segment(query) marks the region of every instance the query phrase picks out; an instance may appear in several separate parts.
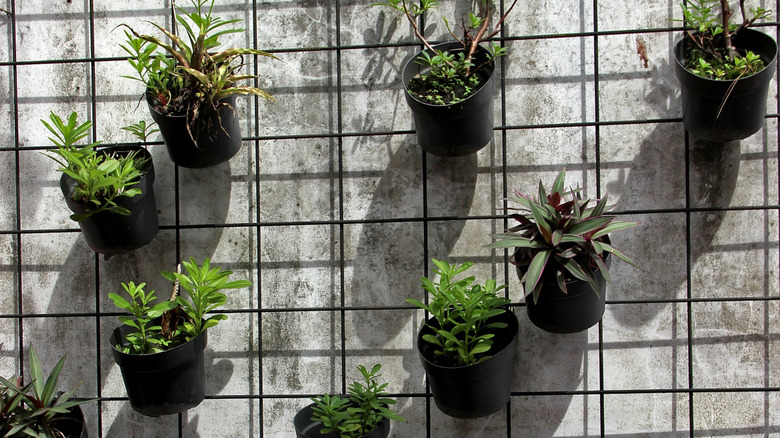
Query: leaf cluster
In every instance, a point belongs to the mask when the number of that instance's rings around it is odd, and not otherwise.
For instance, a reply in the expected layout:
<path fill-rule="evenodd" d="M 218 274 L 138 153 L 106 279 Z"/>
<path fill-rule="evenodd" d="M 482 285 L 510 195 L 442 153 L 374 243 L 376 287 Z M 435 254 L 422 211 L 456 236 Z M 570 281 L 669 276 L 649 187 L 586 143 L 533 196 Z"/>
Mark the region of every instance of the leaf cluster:
<path fill-rule="evenodd" d="M 140 120 L 140 121 L 130 125 L 120 128 L 129 132 L 140 140 L 140 142 L 144 144 L 148 142 L 148 137 L 153 134 L 159 132 L 159 129 L 152 127 L 156 124 L 154 122 L 148 125 L 145 120 Z"/>
<path fill-rule="evenodd" d="M 226 303 L 226 295 L 220 291 L 227 289 L 237 289 L 250 287 L 252 283 L 247 280 L 228 281 L 233 271 L 224 271 L 218 267 L 210 267 L 210 258 L 206 257 L 201 266 L 192 257 L 187 261 L 181 261 L 186 273 L 162 271 L 162 276 L 170 281 L 177 283 L 184 289 L 185 294 L 176 296 L 176 301 L 186 316 L 186 320 L 182 325 L 182 331 L 186 334 L 187 340 L 193 339 L 207 329 L 216 325 L 222 320 L 228 319 L 225 314 L 217 314 L 206 317 L 207 313 L 212 312 Z"/>
<path fill-rule="evenodd" d="M 487 61 L 478 65 L 474 64 L 474 54 L 481 43 L 490 39 L 499 33 L 505 19 L 518 1 L 514 1 L 492 30 L 489 29 L 490 0 L 482 0 L 479 14 L 471 12 L 461 21 L 460 28 L 463 36 L 458 36 L 448 20 L 444 19 L 445 24 L 452 37 L 464 47 L 457 55 L 444 53 L 435 49 L 419 29 L 418 18 L 427 12 L 439 6 L 440 2 L 436 0 L 422 0 L 418 2 L 403 0 L 387 0 L 373 5 L 389 7 L 402 13 L 411 25 L 415 35 L 434 56 L 424 52 L 414 61 L 428 69 L 420 77 L 427 83 L 426 89 L 430 90 L 429 94 L 416 95 L 421 100 L 437 104 L 452 104 L 464 99 L 472 94 L 478 89 L 480 79 L 472 76 L 486 65 L 493 65 L 495 57 L 506 55 L 506 49 L 495 43 L 489 47 Z M 466 93 L 453 93 L 453 86 L 463 89 Z"/>
<path fill-rule="evenodd" d="M 245 29 L 233 27 L 240 19 L 224 20 L 213 13 L 215 0 L 190 0 L 194 11 L 190 13 L 177 5 L 174 10 L 175 20 L 186 33 L 183 37 L 155 23 L 150 23 L 172 42 L 166 43 L 154 36 L 138 34 L 131 26 L 124 24 L 127 42 L 120 47 L 129 55 L 129 62 L 136 72 L 136 76 L 124 76 L 144 83 L 153 100 L 160 104 L 161 113 L 176 115 L 187 114 L 190 135 L 197 121 L 204 123 L 208 129 L 216 122 L 221 126 L 218 114 L 220 108 L 228 104 L 221 100 L 234 95 L 256 95 L 270 101 L 275 100 L 268 92 L 253 86 L 238 86 L 238 82 L 257 78 L 257 76 L 238 74 L 242 67 L 244 55 L 261 56 L 277 59 L 274 55 L 258 49 L 242 48 L 231 48 L 220 51 L 213 51 L 220 45 L 219 38 L 227 34 L 240 33 Z"/>
<path fill-rule="evenodd" d="M 146 160 L 137 157 L 136 152 L 121 155 L 99 152 L 94 149 L 99 143 L 95 142 L 82 146 L 74 146 L 77 142 L 87 136 L 92 125 L 90 121 L 78 124 L 76 112 L 71 113 L 65 122 L 53 112 L 50 115 L 50 124 L 41 119 L 42 124 L 54 135 L 48 139 L 58 148 L 49 153 L 43 154 L 57 162 L 60 166 L 58 170 L 70 176 L 76 183 L 71 198 L 86 205 L 86 212 L 70 215 L 71 219 L 78 222 L 100 212 L 105 211 L 128 216 L 131 212 L 126 208 L 117 205 L 116 201 L 122 197 L 132 197 L 141 193 L 140 189 L 131 187 L 136 185 L 145 172 Z"/>
<path fill-rule="evenodd" d="M 510 300 L 496 294 L 506 286 L 497 286 L 495 279 L 486 280 L 485 285 L 473 284 L 475 277 L 471 276 L 456 280 L 455 277 L 472 267 L 473 263 L 469 262 L 459 265 L 433 259 L 435 266 L 434 273 L 440 277 L 437 283 L 426 277 L 421 278 L 423 288 L 431 295 L 428 305 L 415 299 L 407 299 L 406 301 L 429 312 L 436 320 L 436 325 L 426 324 L 435 334 L 425 334 L 422 339 L 434 346 L 434 355 L 437 362 L 443 365 L 462 366 L 475 364 L 490 358 L 488 354 L 493 343 L 494 331 L 505 328 L 507 324 L 490 320 L 505 313 Z"/>
<path fill-rule="evenodd" d="M 537 197 L 528 196 L 515 190 L 515 197 L 507 200 L 518 204 L 511 217 L 519 223 L 505 232 L 492 235 L 495 241 L 487 246 L 495 248 L 517 248 L 518 252 L 513 261 L 516 265 L 527 267 L 521 281 L 526 296 L 533 294 L 534 303 L 538 302 L 545 278 L 555 278 L 558 287 L 567 294 L 567 281 L 575 279 L 587 282 L 598 296 L 599 290 L 595 275 L 598 270 L 608 282 L 610 278 L 604 260 L 607 254 L 612 254 L 632 265 L 638 266 L 606 241 L 609 233 L 637 226 L 637 222 L 618 220 L 616 216 L 604 214 L 613 207 L 607 205 L 607 195 L 591 205 L 591 199 L 581 200 L 580 189 L 566 191 L 564 184 L 566 172 L 564 168 L 557 176 L 548 195 L 540 180 Z"/>
<path fill-rule="evenodd" d="M 323 424 L 322 434 L 335 433 L 338 438 L 354 438 L 367 434 L 376 428 L 381 422 L 386 420 L 405 421 L 405 419 L 392 411 L 389 407 L 397 402 L 393 399 L 388 397 L 386 390 L 388 383 L 379 384 L 378 379 L 381 365 L 376 363 L 370 371 L 363 365 L 359 365 L 358 369 L 363 377 L 363 382 L 355 381 L 348 388 L 348 398 L 326 394 L 311 398 L 314 402 L 312 420 Z"/>
<path fill-rule="evenodd" d="M 120 322 L 137 330 L 124 338 L 116 348 L 124 353 L 133 354 L 147 354 L 161 352 L 193 339 L 207 329 L 228 318 L 223 314 L 206 316 L 226 303 L 226 295 L 220 290 L 250 287 L 252 283 L 246 280 L 228 281 L 233 272 L 210 266 L 210 260 L 207 256 L 201 266 L 192 258 L 183 262 L 186 273 L 162 271 L 161 275 L 174 283 L 174 292 L 171 299 L 153 304 L 156 299 L 154 291 L 144 292 L 145 283 L 136 284 L 132 282 L 121 284 L 130 300 L 114 293 L 109 294 L 116 307 L 128 312 L 131 316 L 119 316 Z M 184 289 L 184 295 L 178 293 L 180 287 Z M 183 320 L 178 322 L 179 313 Z M 166 318 L 174 321 L 165 322 Z"/>
<path fill-rule="evenodd" d="M 127 354 L 148 354 L 161 352 L 178 344 L 178 337 L 174 335 L 169 337 L 165 336 L 159 323 L 154 323 L 153 320 L 160 317 L 165 313 L 178 307 L 178 303 L 173 300 L 162 301 L 152 305 L 152 301 L 156 300 L 155 291 L 144 292 L 145 283 L 136 284 L 132 281 L 128 283 L 120 283 L 130 298 L 129 300 L 115 293 L 109 293 L 109 298 L 113 300 L 115 306 L 130 313 L 133 317 L 121 316 L 117 317 L 122 323 L 137 330 L 129 334 L 124 338 L 124 343 L 117 345 L 117 349 Z"/>
<path fill-rule="evenodd" d="M 14 376 L 10 379 L 0 378 L 0 436 L 14 438 L 29 437 L 52 438 L 65 438 L 64 433 L 60 431 L 59 424 L 62 419 L 58 418 L 58 414 L 67 414 L 72 407 L 91 401 L 71 399 L 80 383 L 65 392 L 58 392 L 58 382 L 66 357 L 61 358 L 47 377 L 44 373 L 40 361 L 31 345 L 29 351 L 30 375 L 30 384 L 24 385 L 22 378 Z"/>
<path fill-rule="evenodd" d="M 727 0 L 690 0 L 686 3 L 682 3 L 683 22 L 688 29 L 684 34 L 686 45 L 685 68 L 695 74 L 708 79 L 731 80 L 755 74 L 766 66 L 759 56 L 749 51 L 741 53 L 733 46 L 732 39 L 738 32 L 769 16 L 772 11 L 759 7 L 750 10 L 751 16 L 746 16 L 744 0 L 739 1 L 743 21 L 739 24 L 731 23 L 732 11 Z"/>

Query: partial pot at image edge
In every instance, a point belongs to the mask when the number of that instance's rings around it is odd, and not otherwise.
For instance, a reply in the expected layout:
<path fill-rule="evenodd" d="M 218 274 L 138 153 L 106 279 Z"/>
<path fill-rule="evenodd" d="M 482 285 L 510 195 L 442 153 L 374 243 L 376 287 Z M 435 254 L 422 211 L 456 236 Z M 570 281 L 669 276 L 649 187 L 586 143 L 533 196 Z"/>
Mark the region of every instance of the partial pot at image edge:
<path fill-rule="evenodd" d="M 674 46 L 675 72 L 681 85 L 683 122 L 686 130 L 693 136 L 704 140 L 725 142 L 744 139 L 758 131 L 763 126 L 766 113 L 766 101 L 770 82 L 775 72 L 777 60 L 777 44 L 769 35 L 750 29 L 743 29 L 733 38 L 733 44 L 739 49 L 752 51 L 760 56 L 766 65 L 765 69 L 751 76 L 734 80 L 716 80 L 699 77 L 684 68 L 684 39 L 678 40 Z"/>

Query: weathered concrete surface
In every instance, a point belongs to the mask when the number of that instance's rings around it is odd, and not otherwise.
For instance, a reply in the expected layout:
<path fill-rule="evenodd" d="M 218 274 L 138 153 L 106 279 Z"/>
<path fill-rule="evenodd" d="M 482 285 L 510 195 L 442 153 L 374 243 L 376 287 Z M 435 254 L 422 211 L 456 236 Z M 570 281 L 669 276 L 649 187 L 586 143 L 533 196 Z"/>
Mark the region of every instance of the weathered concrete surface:
<path fill-rule="evenodd" d="M 174 269 L 178 257 L 206 258 L 255 284 L 229 293 L 230 318 L 210 331 L 206 357 L 209 400 L 182 416 L 182 434 L 188 437 L 293 436 L 292 417 L 313 394 L 344 391 L 344 384 L 358 379 L 357 364 L 383 363 L 383 376 L 408 423 L 393 424 L 393 437 L 443 436 L 506 437 L 508 417 L 512 435 L 540 437 L 610 435 L 688 436 L 691 417 L 698 435 L 762 436 L 780 430 L 779 396 L 759 389 L 780 386 L 780 323 L 777 310 L 778 280 L 778 209 L 778 182 L 778 124 L 771 118 L 759 133 L 738 143 L 715 145 L 691 139 L 687 151 L 671 48 L 678 34 L 641 30 L 671 27 L 680 14 L 677 2 L 603 0 L 595 2 L 578 0 L 524 2 L 507 18 L 505 31 L 509 55 L 499 63 L 504 76 L 495 93 L 495 126 L 510 126 L 477 154 L 456 160 L 423 155 L 417 144 L 399 76 L 403 63 L 417 51 L 408 24 L 388 8 L 369 8 L 370 1 L 281 0 L 277 1 L 220 0 L 216 13 L 244 21 L 245 32 L 225 37 L 224 46 L 252 46 L 275 51 L 280 60 L 245 58 L 247 71 L 261 75 L 257 85 L 275 95 L 277 102 L 238 99 L 245 147 L 228 163 L 204 170 L 175 169 L 157 135 L 150 147 L 156 167 L 155 191 L 162 230 L 150 245 L 106 261 L 90 252 L 62 199 L 56 165 L 39 151 L 50 144 L 40 120 L 77 111 L 81 120 L 93 119 L 97 140 L 113 143 L 133 140 L 121 127 L 149 117 L 139 82 L 120 77 L 133 72 L 123 60 L 121 22 L 147 34 L 156 32 L 146 19 L 170 26 L 170 1 L 146 0 L 129 3 L 95 0 L 92 24 L 88 1 L 16 1 L 16 48 L 12 42 L 10 17 L 0 11 L 0 62 L 23 61 L 19 66 L 0 65 L 0 358 L 0 375 L 19 373 L 21 350 L 33 344 L 48 369 L 67 351 L 63 384 L 85 380 L 78 393 L 82 397 L 125 397 L 125 390 L 107 341 L 117 322 L 108 293 L 119 291 L 121 281 L 142 281 L 165 297 L 172 287 L 158 272 Z M 474 275 L 509 280 L 509 295 L 516 304 L 523 300 L 513 267 L 505 262 L 503 252 L 485 249 L 489 234 L 503 230 L 500 207 L 505 189 L 534 193 L 540 179 L 548 185 L 563 166 L 569 171 L 568 184 L 582 186 L 590 197 L 606 194 L 639 227 L 612 237 L 644 270 L 614 262 L 607 310 L 600 329 L 563 337 L 535 329 L 518 306 L 521 338 L 512 388 L 516 393 L 552 391 L 556 394 L 514 396 L 509 409 L 480 420 L 456 420 L 443 415 L 425 396 L 424 375 L 414 343 L 424 313 L 403 307 L 405 297 L 423 298 L 418 277 L 430 274 L 430 258 L 475 262 Z M 91 437 L 167 437 L 179 434 L 178 418 L 147 418 L 133 412 L 126 401 L 104 401 L 84 407 Z M 426 31 L 440 40 L 449 37 L 441 19 L 467 11 L 469 0 L 449 0 L 428 19 Z M 668 393 L 689 388 L 756 389 L 750 392 Z M 776 77 L 771 85 L 768 113 L 778 112 Z M 569 394 L 603 388 L 616 394 Z M 637 52 L 638 42 L 645 48 L 647 67 Z M 724 299 L 686 304 L 688 295 L 696 299 Z M 526 36 L 558 34 L 564 37 L 530 39 Z M 592 36 L 593 31 L 624 32 Z"/>

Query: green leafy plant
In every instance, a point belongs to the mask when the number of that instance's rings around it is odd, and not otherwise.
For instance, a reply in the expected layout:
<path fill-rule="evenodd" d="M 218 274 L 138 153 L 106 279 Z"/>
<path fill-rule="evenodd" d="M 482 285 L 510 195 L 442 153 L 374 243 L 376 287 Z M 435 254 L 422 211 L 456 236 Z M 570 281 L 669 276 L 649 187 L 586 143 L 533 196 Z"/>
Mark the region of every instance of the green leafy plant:
<path fill-rule="evenodd" d="M 251 282 L 244 280 L 228 281 L 233 272 L 210 266 L 210 260 L 207 256 L 201 266 L 193 258 L 182 262 L 187 273 L 183 274 L 179 271 L 174 273 L 163 271 L 161 275 L 174 283 L 171 299 L 153 304 L 156 299 L 154 291 L 144 292 L 145 283 L 136 284 L 132 282 L 121 284 L 131 300 L 114 293 L 109 294 L 115 306 L 130 313 L 130 317 L 124 315 L 119 317 L 120 322 L 137 330 L 125 337 L 116 348 L 124 353 L 133 354 L 145 354 L 161 352 L 193 339 L 207 329 L 228 318 L 223 314 L 206 316 L 226 303 L 227 297 L 221 290 L 242 288 L 251 286 Z M 179 293 L 180 287 L 184 289 L 185 297 Z"/>
<path fill-rule="evenodd" d="M 476 364 L 490 358 L 489 352 L 493 344 L 494 331 L 508 327 L 506 323 L 490 320 L 505 313 L 510 300 L 496 295 L 506 286 L 497 286 L 495 279 L 487 279 L 484 286 L 474 283 L 475 277 L 471 276 L 456 280 L 455 277 L 472 267 L 473 263 L 469 262 L 459 265 L 451 265 L 445 261 L 432 259 L 435 266 L 434 273 L 440 277 L 437 283 L 426 277 L 421 278 L 422 286 L 430 295 L 430 300 L 428 305 L 415 299 L 407 299 L 406 301 L 429 312 L 437 320 L 435 325 L 426 324 L 435 334 L 425 334 L 422 339 L 434 346 L 434 356 L 440 365 L 461 366 Z"/>
<path fill-rule="evenodd" d="M 51 438 L 64 438 L 65 436 L 61 429 L 65 423 L 72 420 L 62 415 L 68 413 L 71 408 L 92 400 L 77 400 L 72 398 L 79 384 L 64 392 L 58 392 L 58 380 L 66 359 L 63 355 L 47 377 L 44 373 L 40 361 L 31 345 L 29 351 L 30 375 L 30 383 L 24 386 L 22 377 L 14 377 L 7 379 L 0 377 L 0 436 L 15 438 L 28 437 Z"/>
<path fill-rule="evenodd" d="M 322 434 L 335 433 L 338 438 L 354 438 L 367 434 L 376 428 L 381 422 L 386 420 L 405 421 L 405 419 L 393 412 L 389 407 L 397 402 L 387 396 L 386 388 L 388 383 L 378 384 L 379 372 L 382 365 L 376 364 L 370 371 L 362 365 L 357 366 L 363 378 L 363 382 L 355 381 L 348 388 L 348 398 L 342 398 L 338 395 L 332 396 L 327 394 L 311 398 L 314 402 L 312 420 L 323 423 Z"/>
<path fill-rule="evenodd" d="M 187 318 L 182 328 L 186 335 L 188 340 L 194 338 L 207 329 L 216 325 L 222 320 L 228 319 L 225 314 L 217 314 L 206 317 L 207 313 L 212 311 L 226 303 L 226 295 L 220 290 L 229 289 L 237 289 L 251 286 L 251 282 L 244 280 L 228 281 L 233 271 L 224 271 L 218 267 L 211 268 L 208 256 L 200 266 L 193 258 L 182 262 L 187 273 L 162 271 L 163 277 L 181 286 L 186 293 L 186 297 L 179 295 L 175 298 Z"/>
<path fill-rule="evenodd" d="M 474 55 L 482 42 L 489 40 L 499 33 L 504 21 L 518 1 L 514 0 L 495 26 L 491 30 L 489 23 L 491 0 L 479 0 L 479 13 L 469 13 L 459 26 L 463 36 L 457 36 L 449 21 L 444 19 L 445 24 L 452 37 L 462 44 L 462 50 L 454 54 L 435 49 L 431 42 L 422 34 L 417 20 L 426 13 L 440 5 L 438 0 L 422 0 L 418 2 L 410 0 L 387 0 L 373 5 L 390 7 L 402 13 L 410 24 L 416 36 L 433 55 L 424 52 L 414 61 L 427 69 L 423 73 L 414 77 L 408 85 L 408 90 L 419 99 L 426 102 L 442 105 L 456 103 L 475 93 L 488 78 L 480 72 L 485 65 L 493 65 L 495 57 L 506 55 L 506 49 L 495 43 L 488 48 L 488 58 L 483 62 L 476 64 Z"/>
<path fill-rule="evenodd" d="M 161 301 L 151 306 L 152 301 L 156 299 L 154 290 L 148 293 L 144 292 L 145 282 L 137 285 L 133 282 L 120 283 L 131 299 L 129 300 L 113 292 L 108 295 L 113 301 L 115 306 L 130 313 L 133 317 L 119 316 L 120 322 L 138 330 L 129 334 L 125 338 L 125 343 L 116 347 L 121 351 L 128 354 L 150 354 L 164 351 L 175 343 L 176 336 L 165 336 L 159 323 L 153 325 L 152 321 L 177 307 L 178 303 L 174 300 Z"/>
<path fill-rule="evenodd" d="M 608 234 L 636 226 L 637 222 L 618 220 L 616 216 L 604 214 L 613 207 L 607 205 L 607 195 L 591 204 L 592 200 L 582 200 L 580 196 L 581 189 L 564 189 L 566 172 L 564 168 L 556 177 L 549 195 L 540 181 L 537 198 L 515 191 L 515 197 L 507 199 L 518 205 L 510 217 L 519 223 L 505 232 L 493 235 L 495 241 L 487 246 L 495 248 L 518 248 L 513 263 L 525 267 L 525 273 L 521 279 L 526 297 L 532 293 L 535 304 L 538 300 L 545 278 L 554 278 L 562 292 L 567 293 L 566 282 L 574 279 L 586 281 L 598 296 L 599 290 L 595 276 L 596 271 L 600 272 L 606 280 L 611 281 L 604 261 L 608 253 L 638 268 L 634 262 L 608 243 Z"/>
<path fill-rule="evenodd" d="M 124 215 L 130 215 L 129 209 L 117 205 L 118 198 L 135 196 L 141 193 L 141 189 L 133 188 L 144 174 L 147 163 L 145 159 L 138 158 L 135 152 L 121 155 L 102 153 L 94 149 L 100 142 L 95 142 L 82 146 L 74 145 L 87 136 L 93 124 L 89 121 L 79 124 L 77 113 L 73 111 L 65 122 L 53 112 L 50 115 L 50 123 L 40 120 L 54 136 L 48 138 L 57 148 L 51 153 L 43 154 L 60 164 L 58 170 L 70 176 L 75 182 L 71 198 L 86 205 L 86 212 L 70 215 L 71 219 L 78 222 L 103 211 Z"/>
<path fill-rule="evenodd" d="M 211 130 L 213 126 L 222 126 L 218 110 L 229 105 L 223 99 L 235 95 L 256 95 L 273 102 L 273 97 L 262 89 L 252 86 L 240 86 L 235 83 L 258 78 L 254 75 L 243 75 L 239 73 L 244 64 L 243 56 L 262 56 L 277 59 L 274 55 L 258 49 L 242 48 L 231 48 L 220 51 L 212 51 L 220 45 L 218 39 L 226 34 L 241 33 L 245 29 L 229 27 L 242 20 L 225 20 L 213 14 L 215 0 L 190 0 L 194 11 L 190 13 L 177 5 L 174 10 L 175 19 L 186 34 L 183 38 L 155 23 L 150 23 L 164 34 L 172 43 L 168 44 L 153 36 L 140 34 L 124 23 L 127 42 L 120 47 L 130 56 L 129 61 L 137 76 L 124 76 L 145 83 L 147 93 L 160 113 L 172 115 L 186 115 L 191 137 L 196 140 L 200 132 L 196 127 L 202 126 L 204 130 Z"/>
<path fill-rule="evenodd" d="M 129 132 L 140 140 L 140 142 L 144 144 L 148 142 L 148 137 L 156 133 L 160 130 L 152 127 L 156 124 L 154 122 L 148 125 L 145 120 L 140 120 L 140 121 L 130 125 L 120 128 Z"/>
<path fill-rule="evenodd" d="M 737 25 L 730 22 L 733 12 L 727 0 L 690 0 L 682 5 L 683 21 L 687 29 L 684 35 L 686 44 L 685 49 L 685 68 L 699 76 L 711 79 L 733 80 L 754 74 L 766 67 L 760 57 L 752 52 L 739 53 L 732 43 L 733 37 L 740 31 L 750 26 L 758 20 L 768 17 L 772 11 L 758 7 L 750 10 L 751 16 L 747 16 L 744 0 L 739 2 L 743 22 Z M 719 8 L 719 14 L 714 12 Z"/>

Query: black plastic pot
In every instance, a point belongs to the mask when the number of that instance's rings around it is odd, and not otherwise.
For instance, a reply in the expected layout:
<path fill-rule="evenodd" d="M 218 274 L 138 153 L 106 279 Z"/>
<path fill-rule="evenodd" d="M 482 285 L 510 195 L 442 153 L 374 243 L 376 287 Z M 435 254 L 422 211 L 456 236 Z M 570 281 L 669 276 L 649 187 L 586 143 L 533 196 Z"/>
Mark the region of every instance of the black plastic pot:
<path fill-rule="evenodd" d="M 204 389 L 205 383 L 204 351 L 207 344 L 207 332 L 204 332 L 196 338 L 165 352 L 143 355 L 127 354 L 115 349 L 116 344 L 123 342 L 125 336 L 136 330 L 123 324 L 114 330 L 110 338 L 111 348 L 114 360 L 120 367 L 131 406 L 135 411 L 148 416 L 159 416 L 179 413 L 199 405 L 205 397 Z"/>
<path fill-rule="evenodd" d="M 414 61 L 421 55 L 417 54 L 405 64 L 402 75 L 407 103 L 412 110 L 419 144 L 426 152 L 443 157 L 456 157 L 472 154 L 483 148 L 492 140 L 494 125 L 493 98 L 495 83 L 494 64 L 488 64 L 482 69 L 489 78 L 479 90 L 461 102 L 449 105 L 436 105 L 420 101 L 409 93 L 408 88 L 409 81 L 425 69 Z M 452 52 L 462 51 L 462 44 L 458 42 L 450 42 L 433 46 L 437 49 Z M 475 66 L 486 62 L 488 51 L 480 46 L 474 55 Z M 430 50 L 425 50 L 429 54 L 434 55 Z"/>
<path fill-rule="evenodd" d="M 118 198 L 114 201 L 120 206 L 129 209 L 131 214 L 127 216 L 105 211 L 92 215 L 78 223 L 88 245 L 95 251 L 102 254 L 111 255 L 128 252 L 140 248 L 153 240 L 159 230 L 156 204 L 153 186 L 155 175 L 154 167 L 151 155 L 145 148 L 135 145 L 121 145 L 99 149 L 98 152 L 111 153 L 122 155 L 138 150 L 138 157 L 147 159 L 145 173 L 134 187 L 140 189 L 141 193 L 131 198 L 123 197 Z M 81 202 L 74 201 L 71 197 L 77 184 L 75 180 L 64 173 L 60 180 L 60 186 L 67 205 L 76 214 L 86 213 L 86 205 Z"/>
<path fill-rule="evenodd" d="M 743 139 L 755 133 L 763 126 L 766 113 L 766 101 L 770 82 L 775 72 L 777 60 L 777 45 L 769 35 L 750 29 L 743 29 L 733 39 L 734 46 L 741 50 L 750 50 L 759 55 L 767 67 L 754 75 L 736 80 L 716 80 L 699 77 L 684 68 L 685 56 L 685 40 L 681 39 L 675 45 L 675 72 L 681 85 L 683 121 L 686 130 L 693 136 L 712 141 L 730 141 Z"/>
<path fill-rule="evenodd" d="M 309 404 L 299 411 L 295 416 L 293 420 L 297 438 L 338 438 L 335 433 L 322 434 L 323 423 L 311 420 L 313 413 L 313 409 L 314 404 Z M 390 429 L 390 421 L 386 420 L 379 423 L 375 429 L 368 433 L 360 436 L 362 438 L 385 438 L 389 435 Z"/>
<path fill-rule="evenodd" d="M 479 418 L 495 413 L 507 404 L 510 397 L 514 363 L 514 355 L 517 348 L 519 324 L 514 312 L 508 311 L 503 314 L 490 320 L 490 322 L 505 322 L 509 326 L 502 330 L 496 331 L 491 351 L 492 357 L 478 364 L 456 367 L 438 365 L 434 362 L 433 349 L 428 342 L 422 339 L 425 334 L 436 334 L 429 326 L 423 325 L 417 336 L 417 347 L 436 404 L 443 413 L 456 418 Z M 438 325 L 434 317 L 426 322 L 430 325 Z"/>
<path fill-rule="evenodd" d="M 82 409 L 78 405 L 69 409 L 67 413 L 63 413 L 55 415 L 52 420 L 58 431 L 62 432 L 66 438 L 88 438 L 88 433 Z"/>
<path fill-rule="evenodd" d="M 147 101 L 152 118 L 158 125 L 170 158 L 177 165 L 188 168 L 201 168 L 210 167 L 228 161 L 241 149 L 242 139 L 239 120 L 235 115 L 235 108 L 236 96 L 231 96 L 222 100 L 221 103 L 228 103 L 220 108 L 219 115 L 222 125 L 221 129 L 216 122 L 209 132 L 193 133 L 198 143 L 196 143 L 187 128 L 187 119 L 185 115 L 177 116 L 165 115 L 157 111 L 154 102 L 147 91 Z"/>
<path fill-rule="evenodd" d="M 599 295 L 596 294 L 587 282 L 577 280 L 567 281 L 567 294 L 561 291 L 554 276 L 545 276 L 543 287 L 535 304 L 532 295 L 526 296 L 526 307 L 529 320 L 538 327 L 546 331 L 554 333 L 574 333 L 586 330 L 596 324 L 602 319 L 605 310 L 606 280 L 598 269 L 595 274 L 599 290 Z M 525 273 L 523 267 L 517 267 L 518 278 L 522 278 Z M 604 261 L 608 268 L 611 263 L 611 258 L 609 254 Z"/>

